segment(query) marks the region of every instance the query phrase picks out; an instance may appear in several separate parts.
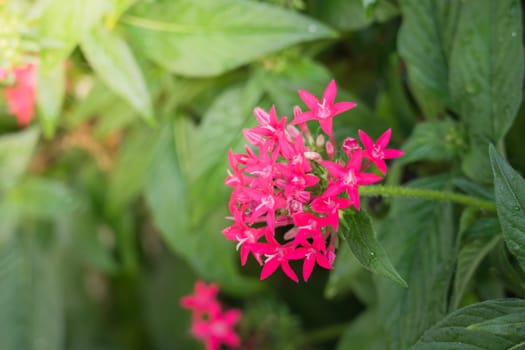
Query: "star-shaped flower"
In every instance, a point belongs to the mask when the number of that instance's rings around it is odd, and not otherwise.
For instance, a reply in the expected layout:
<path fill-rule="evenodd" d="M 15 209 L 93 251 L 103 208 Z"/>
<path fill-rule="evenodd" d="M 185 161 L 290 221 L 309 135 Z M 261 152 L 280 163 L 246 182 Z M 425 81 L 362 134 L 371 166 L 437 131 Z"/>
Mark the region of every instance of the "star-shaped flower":
<path fill-rule="evenodd" d="M 397 158 L 405 154 L 403 151 L 395 149 L 386 149 L 391 137 L 391 129 L 387 129 L 378 139 L 375 143 L 364 131 L 360 130 L 358 132 L 361 140 L 365 148 L 364 156 L 375 164 L 380 171 L 385 175 L 387 168 L 384 159 L 390 159 Z"/>
<path fill-rule="evenodd" d="M 334 103 L 337 92 L 337 87 L 335 81 L 331 80 L 325 90 L 321 100 L 305 90 L 299 90 L 298 92 L 300 97 L 310 110 L 305 112 L 296 114 L 292 124 L 300 124 L 310 120 L 318 120 L 323 131 L 332 138 L 333 136 L 332 128 L 334 116 L 354 108 L 357 104 L 353 102 L 342 102 Z"/>

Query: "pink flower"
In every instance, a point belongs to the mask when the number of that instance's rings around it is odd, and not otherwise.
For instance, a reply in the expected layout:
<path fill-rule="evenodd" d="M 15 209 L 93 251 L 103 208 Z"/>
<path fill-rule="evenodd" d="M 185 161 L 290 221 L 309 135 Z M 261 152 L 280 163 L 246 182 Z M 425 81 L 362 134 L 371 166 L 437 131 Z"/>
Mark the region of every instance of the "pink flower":
<path fill-rule="evenodd" d="M 383 174 L 386 174 L 386 170 L 387 168 L 384 159 L 390 159 L 397 158 L 403 155 L 405 153 L 403 151 L 394 149 L 386 149 L 391 137 L 391 129 L 387 129 L 378 139 L 376 143 L 362 130 L 358 130 L 359 136 L 365 148 L 364 156 L 368 159 L 372 161 Z"/>
<path fill-rule="evenodd" d="M 333 122 L 333 117 L 355 107 L 357 103 L 351 102 L 342 102 L 334 103 L 337 92 L 337 87 L 335 82 L 333 79 L 328 85 L 325 90 L 321 102 L 315 96 L 308 92 L 303 90 L 298 91 L 300 97 L 310 110 L 301 114 L 296 114 L 293 123 L 296 124 L 300 124 L 310 120 L 318 120 L 323 131 L 332 138 L 333 136 L 332 128 Z"/>
<path fill-rule="evenodd" d="M 307 239 L 310 238 L 319 245 L 323 245 L 323 239 L 322 228 L 326 226 L 326 222 L 325 218 L 318 217 L 311 213 L 303 212 L 304 213 L 299 213 L 293 216 L 294 223 L 297 228 L 297 232 L 294 238 L 293 243 L 295 245 L 308 243 Z"/>
<path fill-rule="evenodd" d="M 197 281 L 194 288 L 194 294 L 187 296 L 182 297 L 180 301 L 181 306 L 185 308 L 191 309 L 194 313 L 194 315 L 199 316 L 205 313 L 209 313 L 211 311 L 215 311 L 220 309 L 220 306 L 217 300 L 216 300 L 219 289 L 218 285 L 213 283 L 207 286 L 203 281 Z"/>
<path fill-rule="evenodd" d="M 305 257 L 303 265 L 303 278 L 305 282 L 309 279 L 316 263 L 320 266 L 326 269 L 332 269 L 332 264 L 326 254 L 314 244 L 315 245 L 311 245 L 307 244 L 305 248 L 301 248 L 305 250 Z"/>
<path fill-rule="evenodd" d="M 218 285 L 212 283 L 208 287 L 203 281 L 197 281 L 194 288 L 194 294 L 182 297 L 180 301 L 182 307 L 192 310 L 192 321 L 191 332 L 195 338 L 199 339 L 205 344 L 206 350 L 219 350 L 222 344 L 232 347 L 238 347 L 240 344 L 240 339 L 234 330 L 234 327 L 241 317 L 241 312 L 237 309 L 231 309 L 223 312 L 220 304 L 217 299 L 217 294 L 219 290 Z"/>
<path fill-rule="evenodd" d="M 232 347 L 238 347 L 240 344 L 240 337 L 234 332 L 234 327 L 241 317 L 241 312 L 236 309 L 231 309 L 223 313 L 219 311 L 211 313 L 208 319 L 203 319 L 195 321 L 192 325 L 191 332 L 196 338 L 204 342 L 206 350 L 219 350 L 222 344 Z"/>
<path fill-rule="evenodd" d="M 327 224 L 332 226 L 336 230 L 338 229 L 339 217 L 339 210 L 347 208 L 351 205 L 351 201 L 346 198 L 340 198 L 333 196 L 321 196 L 323 197 L 318 197 L 312 201 L 311 206 L 312 209 L 319 213 L 327 214 L 327 218 L 326 220 Z"/>
<path fill-rule="evenodd" d="M 323 161 L 321 163 L 328 171 L 335 181 L 329 184 L 324 196 L 332 196 L 340 193 L 346 191 L 355 208 L 359 210 L 360 206 L 360 201 L 358 191 L 358 187 L 361 185 L 368 185 L 380 181 L 381 177 L 375 174 L 365 173 L 361 173 L 362 160 L 362 156 L 361 152 L 355 152 L 348 162 L 345 168 L 335 162 Z"/>
<path fill-rule="evenodd" d="M 289 264 L 289 260 L 298 260 L 304 258 L 304 252 L 297 250 L 290 245 L 281 245 L 277 242 L 273 242 L 273 244 L 259 244 L 258 248 L 266 257 L 260 278 L 262 280 L 266 279 L 280 267 L 286 275 L 296 283 L 299 281 L 297 276 Z"/>
<path fill-rule="evenodd" d="M 9 113 L 13 114 L 17 119 L 19 126 L 27 126 L 35 114 L 34 107 L 36 99 L 36 64 L 26 64 L 25 66 L 15 67 L 12 70 L 15 82 L 14 86 L 5 88 L 4 92 L 6 100 L 7 100 Z M 4 69 L 0 69 L 0 76 L 5 77 L 9 73 Z"/>
<path fill-rule="evenodd" d="M 330 269 L 334 261 L 340 211 L 352 205 L 359 210 L 360 206 L 359 187 L 377 182 L 382 176 L 364 172 L 373 163 L 383 170 L 384 160 L 400 154 L 395 150 L 384 150 L 391 134 L 389 129 L 375 145 L 364 133 L 360 135 L 365 145 L 364 150 L 355 138 L 347 137 L 342 146 L 343 152 L 337 153 L 335 140 L 332 133 L 332 123 L 333 117 L 356 106 L 353 102 L 335 102 L 337 88 L 335 82 L 331 81 L 326 88 L 321 101 L 306 91 L 299 90 L 299 95 L 310 110 L 303 113 L 299 107 L 295 106 L 293 125 L 287 123 L 287 117 L 279 118 L 274 107 L 268 112 L 260 108 L 255 108 L 254 113 L 259 125 L 244 131 L 244 136 L 253 147 L 246 146 L 243 154 L 234 154 L 230 149 L 228 156 L 230 168 L 224 184 L 233 188 L 228 206 L 234 223 L 222 231 L 227 239 L 236 241 L 243 266 L 251 253 L 262 268 L 260 278 L 265 279 L 281 268 L 285 275 L 295 282 L 299 280 L 289 261 L 294 260 L 303 260 L 303 280 L 308 280 L 315 265 Z M 307 125 L 308 120 L 317 120 L 330 139 L 326 142 L 326 134 L 312 135 Z M 338 159 L 339 154 L 349 161 Z"/>

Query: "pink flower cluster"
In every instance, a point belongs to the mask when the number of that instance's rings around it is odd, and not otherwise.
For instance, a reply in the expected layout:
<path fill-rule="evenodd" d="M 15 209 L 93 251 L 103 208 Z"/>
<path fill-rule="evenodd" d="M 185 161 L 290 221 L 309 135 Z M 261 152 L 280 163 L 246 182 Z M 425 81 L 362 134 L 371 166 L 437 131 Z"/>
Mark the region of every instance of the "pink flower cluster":
<path fill-rule="evenodd" d="M 333 133 L 332 121 L 336 115 L 354 108 L 357 104 L 350 102 L 335 102 L 337 87 L 333 79 L 326 88 L 321 101 L 309 92 L 299 90 L 299 95 L 308 108 L 304 113 L 297 105 L 294 110 L 294 119 L 287 125 L 287 117 L 279 118 L 274 106 L 268 112 L 260 108 L 255 108 L 254 113 L 259 125 L 243 132 L 251 146 L 245 146 L 245 153 L 235 154 L 230 150 L 228 155 L 230 167 L 225 184 L 233 188 L 229 204 L 233 224 L 222 231 L 225 237 L 236 242 L 243 266 L 251 254 L 262 267 L 261 279 L 267 278 L 279 268 L 293 281 L 298 282 L 298 277 L 289 262 L 293 260 L 303 260 L 302 277 L 307 282 L 315 265 L 331 270 L 334 261 L 340 211 L 350 207 L 360 209 L 359 187 L 380 181 L 387 171 L 385 160 L 401 156 L 403 151 L 386 148 L 392 134 L 389 128 L 375 143 L 365 132 L 358 130 L 363 148 L 355 138 L 346 138 L 342 143 L 341 152 L 337 152 L 337 145 Z M 327 142 L 322 134 L 314 138 L 306 122 L 311 120 L 319 122 L 320 127 L 328 137 Z M 374 173 L 368 170 L 373 164 L 378 170 Z"/>
<path fill-rule="evenodd" d="M 195 338 L 199 339 L 205 344 L 206 350 L 219 350 L 222 344 L 232 347 L 238 347 L 240 344 L 240 340 L 233 328 L 239 320 L 241 316 L 240 310 L 234 309 L 223 311 L 221 305 L 217 299 L 219 288 L 217 284 L 212 283 L 208 285 L 201 281 L 197 281 L 194 288 L 194 294 L 182 297 L 180 301 L 182 307 L 192 310 L 192 323 L 191 332 Z"/>
<path fill-rule="evenodd" d="M 29 63 L 23 66 L 14 67 L 10 69 L 0 68 L 0 81 L 6 80 L 12 73 L 14 77 L 14 86 L 6 87 L 4 90 L 5 97 L 8 103 L 8 107 L 9 113 L 15 116 L 19 125 L 22 126 L 27 126 L 35 114 L 34 109 L 36 97 L 36 64 Z"/>

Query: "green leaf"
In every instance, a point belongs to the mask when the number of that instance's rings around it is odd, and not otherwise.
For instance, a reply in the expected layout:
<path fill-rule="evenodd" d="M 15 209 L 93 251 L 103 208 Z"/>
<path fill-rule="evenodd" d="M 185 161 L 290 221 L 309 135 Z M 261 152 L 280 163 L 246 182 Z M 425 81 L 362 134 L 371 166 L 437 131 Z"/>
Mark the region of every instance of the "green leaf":
<path fill-rule="evenodd" d="M 379 238 L 400 274 L 406 279 L 409 288 L 401 288 L 387 280 L 377 280 L 379 314 L 383 316 L 383 327 L 387 330 L 390 349 L 403 350 L 412 345 L 423 332 L 446 314 L 455 256 L 455 231 L 452 218 L 452 207 L 450 203 L 408 198 L 393 198 L 390 212 L 379 228 Z M 406 185 L 410 187 L 443 190 L 449 188 L 450 178 L 444 175 L 418 179 Z"/>
<path fill-rule="evenodd" d="M 153 109 L 150 95 L 147 88 L 142 72 L 126 42 L 115 32 L 110 32 L 102 26 L 98 26 L 82 39 L 81 46 L 83 51 L 86 55 L 88 60 L 101 79 L 119 95 L 125 99 L 144 119 L 152 121 L 153 117 Z"/>
<path fill-rule="evenodd" d="M 35 242 L 34 232 L 28 233 L 21 233 L 13 236 L 11 240 L 0 244 L 0 310 L 0 348 L 14 350 L 59 350 L 64 348 L 64 320 L 61 291 L 57 273 L 59 265 L 56 254 L 44 251 L 42 245 Z"/>
<path fill-rule="evenodd" d="M 246 142 L 242 133 L 243 128 L 252 126 L 257 122 L 252 111 L 260 99 L 262 93 L 261 89 L 250 81 L 249 83 L 235 86 L 227 89 L 218 96 L 206 112 L 201 123 L 191 139 L 189 140 L 191 157 L 187 158 L 187 164 L 185 168 L 189 169 L 188 177 L 191 188 L 190 196 L 193 204 L 192 219 L 192 227 L 199 225 L 209 210 L 216 211 L 218 204 L 223 209 L 231 189 L 223 184 L 228 166 L 227 155 L 230 148 L 240 152 Z"/>
<path fill-rule="evenodd" d="M 478 323 L 469 326 L 468 328 L 472 330 L 478 330 L 487 332 L 498 335 L 507 336 L 511 337 L 516 334 L 525 334 L 525 310 L 520 311 L 522 312 L 513 313 Z"/>
<path fill-rule="evenodd" d="M 486 151 L 489 143 L 498 144 L 506 134 L 514 120 L 522 99 L 522 90 L 524 71 L 524 55 L 522 41 L 522 19 L 520 2 L 516 0 L 505 0 L 499 1 L 481 0 L 476 2 L 468 1 L 462 3 L 461 13 L 451 56 L 450 71 L 450 83 L 451 95 L 462 119 L 468 128 L 470 150 L 464 160 L 463 167 L 467 175 L 475 179 L 486 181 L 490 179 L 489 161 Z"/>
<path fill-rule="evenodd" d="M 497 222 L 494 218 L 482 218 L 475 222 L 467 231 L 463 233 L 467 240 L 462 246 L 458 254 L 457 263 L 452 296 L 450 305 L 452 310 L 457 309 L 460 303 L 466 289 L 474 273 L 484 258 L 495 248 L 502 238 L 499 233 L 499 229 Z"/>
<path fill-rule="evenodd" d="M 40 57 L 46 67 L 55 67 L 67 58 L 73 49 L 79 42 L 82 37 L 90 30 L 92 26 L 100 20 L 104 14 L 111 10 L 112 6 L 112 1 L 102 0 L 78 0 L 74 1 L 64 0 L 48 0 L 40 18 L 38 24 L 40 43 L 41 48 Z"/>
<path fill-rule="evenodd" d="M 479 303 L 465 307 L 452 313 L 434 326 L 426 331 L 416 344 L 409 349 L 412 350 L 471 350 L 475 349 L 484 350 L 520 350 L 525 346 L 525 328 L 523 323 L 524 315 L 525 301 L 520 299 L 497 299 Z"/>
<path fill-rule="evenodd" d="M 0 193 L 15 184 L 28 165 L 32 155 L 38 139 L 38 133 L 37 129 L 33 128 L 11 134 L 5 134 L 0 137 Z"/>
<path fill-rule="evenodd" d="M 498 216 L 506 244 L 509 250 L 516 258 L 522 269 L 525 270 L 525 180 L 496 152 L 495 148 L 491 145 L 489 151 L 492 168 L 494 176 L 495 196 Z"/>
<path fill-rule="evenodd" d="M 222 285 L 224 289 L 239 294 L 249 293 L 258 288 L 259 284 L 251 280 L 240 277 L 237 270 L 237 265 L 232 257 L 236 249 L 216 230 L 224 220 L 224 213 L 217 211 L 203 220 L 195 230 L 190 230 L 189 221 L 191 210 L 188 194 L 187 181 L 181 171 L 174 140 L 174 132 L 171 125 L 166 125 L 163 129 L 155 148 L 145 189 L 146 201 L 151 210 L 155 224 L 159 229 L 163 238 L 172 251 L 181 257 L 201 276 L 206 279 L 215 281 Z"/>
<path fill-rule="evenodd" d="M 37 89 L 37 102 L 39 111 L 39 115 L 42 121 L 44 132 L 47 137 L 52 137 L 54 134 L 56 126 L 56 122 L 61 113 L 65 90 L 65 71 L 63 62 L 60 62 L 53 67 L 47 67 L 43 64 L 38 68 Z"/>
<path fill-rule="evenodd" d="M 433 118 L 442 113 L 448 100 L 448 56 L 455 28 L 460 2 L 453 0 L 401 0 L 400 3 L 403 20 L 398 39 L 398 47 L 400 55 L 405 61 L 407 66 L 410 89 L 423 111 L 426 118 Z"/>
<path fill-rule="evenodd" d="M 341 30 L 353 31 L 365 28 L 376 20 L 381 21 L 385 21 L 397 15 L 399 11 L 395 5 L 388 1 L 368 0 L 332 0 L 328 2 L 323 0 L 317 0 L 313 1 L 309 1 L 309 11 L 311 15 Z"/>
<path fill-rule="evenodd" d="M 398 161 L 405 164 L 416 161 L 424 160 L 437 161 L 447 161 L 453 158 L 463 141 L 458 129 L 457 123 L 449 119 L 439 121 L 430 121 L 417 124 L 412 134 L 402 147 L 406 154 Z"/>
<path fill-rule="evenodd" d="M 130 13 L 123 17 L 123 21 L 132 40 L 145 55 L 171 72 L 189 76 L 208 76 L 217 75 L 250 62 L 259 57 L 297 43 L 325 38 L 333 38 L 336 34 L 324 25 L 298 13 L 260 2 L 236 0 L 204 0 L 196 2 L 189 0 L 174 1 L 164 0 L 151 3 L 143 3 L 133 7 Z"/>
<path fill-rule="evenodd" d="M 345 227 L 342 233 L 346 239 L 348 244 L 356 257 L 363 266 L 373 272 L 389 278 L 402 286 L 407 287 L 406 281 L 401 277 L 392 264 L 386 252 L 377 239 L 375 231 L 370 218 L 363 210 L 353 210 L 351 211 L 346 211 L 341 221 Z"/>

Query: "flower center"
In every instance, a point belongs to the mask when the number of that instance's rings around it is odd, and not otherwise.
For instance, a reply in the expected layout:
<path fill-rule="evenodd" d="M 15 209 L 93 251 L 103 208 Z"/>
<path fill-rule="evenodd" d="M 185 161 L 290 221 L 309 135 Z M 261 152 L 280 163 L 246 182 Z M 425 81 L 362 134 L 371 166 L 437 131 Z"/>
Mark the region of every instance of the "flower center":
<path fill-rule="evenodd" d="M 215 321 L 211 326 L 211 333 L 216 336 L 223 336 L 227 334 L 228 332 L 228 328 L 226 324 L 222 321 Z"/>
<path fill-rule="evenodd" d="M 372 149 L 371 154 L 373 158 L 382 159 L 384 158 L 384 153 L 380 146 L 375 145 L 374 146 Z"/>
<path fill-rule="evenodd" d="M 317 113 L 319 118 L 324 119 L 330 116 L 331 114 L 331 112 L 329 106 L 326 105 L 326 101 L 324 98 L 321 105 L 318 102 L 318 109 Z"/>
<path fill-rule="evenodd" d="M 351 169 L 345 176 L 343 181 L 345 185 L 355 185 L 357 181 L 356 177 L 353 171 Z"/>

